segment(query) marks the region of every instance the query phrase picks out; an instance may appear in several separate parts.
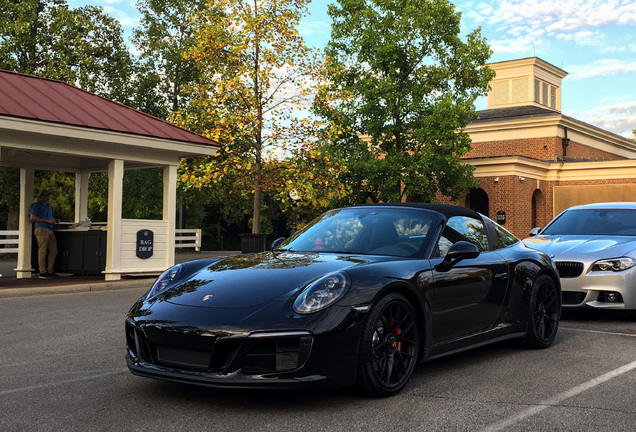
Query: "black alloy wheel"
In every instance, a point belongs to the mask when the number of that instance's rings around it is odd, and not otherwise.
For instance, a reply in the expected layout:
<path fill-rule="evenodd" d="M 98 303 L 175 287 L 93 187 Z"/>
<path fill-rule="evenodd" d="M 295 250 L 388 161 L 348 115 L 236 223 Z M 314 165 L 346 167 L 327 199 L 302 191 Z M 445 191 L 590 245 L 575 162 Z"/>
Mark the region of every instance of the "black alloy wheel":
<path fill-rule="evenodd" d="M 400 392 L 409 380 L 417 363 L 417 357 L 420 344 L 419 326 L 415 312 L 407 300 L 399 294 L 389 294 L 381 299 L 371 310 L 364 325 L 363 334 L 361 338 L 358 372 L 358 386 L 366 394 L 377 397 L 391 396 Z"/>
<path fill-rule="evenodd" d="M 529 309 L 529 318 L 527 339 L 527 343 L 530 347 L 541 349 L 549 347 L 553 342 L 556 336 L 561 312 L 561 297 L 556 285 L 552 278 L 546 275 L 541 275 L 535 281 L 530 294 Z"/>

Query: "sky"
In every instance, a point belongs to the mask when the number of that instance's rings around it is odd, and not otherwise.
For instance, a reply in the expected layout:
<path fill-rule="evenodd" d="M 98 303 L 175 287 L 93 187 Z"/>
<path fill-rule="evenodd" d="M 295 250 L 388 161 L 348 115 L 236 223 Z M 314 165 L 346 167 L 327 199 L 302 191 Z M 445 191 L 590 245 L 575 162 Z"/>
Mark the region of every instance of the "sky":
<path fill-rule="evenodd" d="M 490 63 L 532 57 L 537 57 L 569 73 L 562 81 L 562 110 L 563 114 L 626 137 L 633 138 L 636 127 L 636 0 L 457 0 L 451 1 L 462 15 L 462 35 L 480 27 L 493 52 Z M 308 45 L 323 49 L 329 40 L 331 21 L 327 13 L 327 6 L 334 0 L 313 0 L 309 6 L 309 15 L 302 20 L 299 31 Z M 120 22 L 128 40 L 139 23 L 139 13 L 135 6 L 136 0 L 66 0 L 72 8 L 89 4 L 103 7 L 105 12 Z M 477 102 L 477 110 L 486 109 L 485 97 Z"/>

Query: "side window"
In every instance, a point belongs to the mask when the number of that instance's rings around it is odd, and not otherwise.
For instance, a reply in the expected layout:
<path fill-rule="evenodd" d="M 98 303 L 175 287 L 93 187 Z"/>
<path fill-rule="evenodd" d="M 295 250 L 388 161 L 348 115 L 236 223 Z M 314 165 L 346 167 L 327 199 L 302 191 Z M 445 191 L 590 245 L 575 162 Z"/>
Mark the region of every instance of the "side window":
<path fill-rule="evenodd" d="M 494 234 L 491 246 L 493 250 L 505 248 L 518 242 L 520 240 L 500 225 L 488 218 L 484 216 L 486 227 L 491 234 Z"/>
<path fill-rule="evenodd" d="M 514 244 L 520 241 L 512 234 L 501 226 L 495 223 L 493 223 L 498 240 L 502 247 L 506 247 Z"/>
<path fill-rule="evenodd" d="M 448 251 L 451 245 L 459 241 L 467 241 L 476 245 L 481 252 L 489 251 L 488 239 L 483 222 L 480 220 L 464 216 L 455 216 L 450 218 L 438 242 L 436 256 L 444 256 Z"/>

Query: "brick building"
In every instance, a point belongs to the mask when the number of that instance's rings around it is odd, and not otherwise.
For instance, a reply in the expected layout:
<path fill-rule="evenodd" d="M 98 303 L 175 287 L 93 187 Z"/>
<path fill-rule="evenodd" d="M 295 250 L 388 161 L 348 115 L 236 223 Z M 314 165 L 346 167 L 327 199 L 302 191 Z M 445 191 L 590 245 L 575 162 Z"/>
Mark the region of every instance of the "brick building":
<path fill-rule="evenodd" d="M 487 109 L 478 112 L 480 119 L 470 124 L 466 129 L 472 139 L 472 149 L 463 159 L 475 167 L 474 176 L 480 185 L 457 204 L 472 208 L 503 224 L 510 231 L 521 238 L 526 237 L 532 227 L 543 226 L 563 209 L 577 204 L 610 201 L 636 201 L 636 143 L 623 137 L 561 114 L 561 80 L 567 76 L 566 72 L 536 57 L 503 62 L 488 65 L 497 73 L 488 96 Z M 441 197 L 439 202 L 449 202 Z"/>

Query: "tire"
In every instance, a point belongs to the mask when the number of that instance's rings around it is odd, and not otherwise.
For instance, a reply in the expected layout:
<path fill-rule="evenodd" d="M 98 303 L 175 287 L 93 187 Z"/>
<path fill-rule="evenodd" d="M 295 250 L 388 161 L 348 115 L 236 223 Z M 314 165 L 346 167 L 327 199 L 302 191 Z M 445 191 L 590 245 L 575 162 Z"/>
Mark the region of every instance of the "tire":
<path fill-rule="evenodd" d="M 536 349 L 543 349 L 548 347 L 553 343 L 557 333 L 559 321 L 561 313 L 561 297 L 555 283 L 552 278 L 546 275 L 541 275 L 534 282 L 530 295 L 529 305 L 528 326 L 526 342 L 529 347 Z"/>
<path fill-rule="evenodd" d="M 404 297 L 398 294 L 389 294 L 378 301 L 371 310 L 363 326 L 363 333 L 361 337 L 359 353 L 357 385 L 362 392 L 370 396 L 379 397 L 385 397 L 394 395 L 400 392 L 408 382 L 415 368 L 420 345 L 420 335 L 417 317 L 412 307 Z"/>

